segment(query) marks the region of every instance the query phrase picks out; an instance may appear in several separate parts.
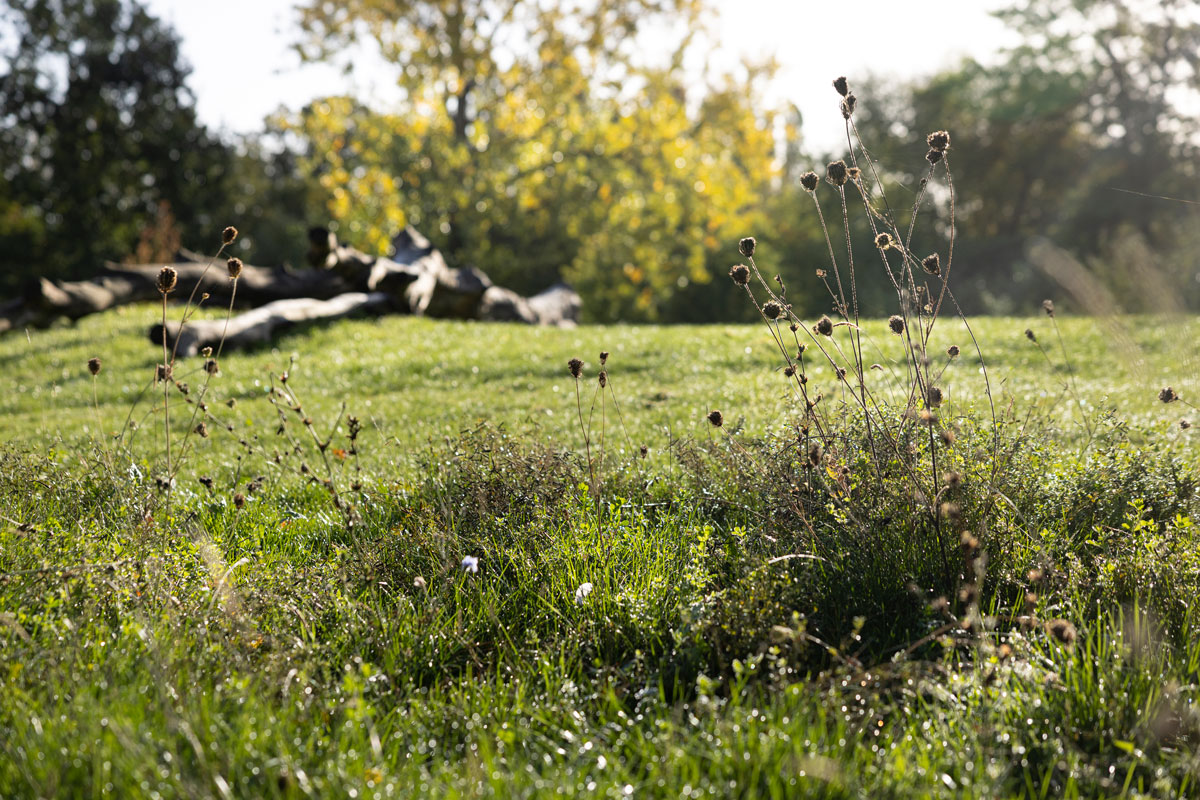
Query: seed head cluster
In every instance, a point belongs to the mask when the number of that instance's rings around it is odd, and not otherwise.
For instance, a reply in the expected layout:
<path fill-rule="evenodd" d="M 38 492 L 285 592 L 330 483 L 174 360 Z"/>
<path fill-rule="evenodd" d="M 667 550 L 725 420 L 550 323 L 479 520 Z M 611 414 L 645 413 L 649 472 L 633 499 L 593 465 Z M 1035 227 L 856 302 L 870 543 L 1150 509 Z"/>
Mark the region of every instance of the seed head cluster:
<path fill-rule="evenodd" d="M 723 424 L 723 414 L 718 410 L 712 410 L 707 416 L 707 420 L 715 427 L 721 427 Z"/>
<path fill-rule="evenodd" d="M 571 374 L 577 380 L 581 377 L 583 368 L 583 361 L 577 358 L 571 358 L 568 363 L 568 367 Z"/>
<path fill-rule="evenodd" d="M 938 253 L 932 253 L 924 258 L 922 261 L 922 268 L 928 273 L 932 275 L 940 275 L 941 271 L 940 266 L 940 259 Z"/>
<path fill-rule="evenodd" d="M 741 239 L 739 242 L 739 252 L 745 257 L 749 258 L 753 256 L 756 248 L 756 241 L 754 237 L 747 237 Z"/>
<path fill-rule="evenodd" d="M 819 334 L 825 336 L 832 336 L 834 326 L 832 321 L 828 315 L 823 315 L 814 326 L 814 331 Z"/>
<path fill-rule="evenodd" d="M 905 327 L 904 319 L 898 315 L 892 315 L 888 321 L 888 325 L 891 332 L 897 335 L 903 334 Z"/>
<path fill-rule="evenodd" d="M 167 266 L 163 266 L 158 275 L 156 283 L 157 287 L 161 294 L 166 295 L 173 291 L 177 285 L 178 275 L 177 271 L 173 267 Z"/>
<path fill-rule="evenodd" d="M 238 237 L 238 230 L 232 226 L 227 226 L 222 233 L 222 242 L 226 245 L 230 244 Z"/>
<path fill-rule="evenodd" d="M 243 262 L 238 258 L 234 257 L 227 260 L 227 272 L 230 279 L 235 280 L 241 276 L 243 269 Z"/>
<path fill-rule="evenodd" d="M 729 274 L 734 283 L 740 286 L 744 286 L 748 284 L 750 275 L 750 271 L 747 265 L 738 264 L 731 268 Z"/>
<path fill-rule="evenodd" d="M 814 171 L 809 171 L 800 176 L 800 182 L 803 188 L 809 192 L 815 192 L 819 184 L 819 177 Z"/>
<path fill-rule="evenodd" d="M 770 320 L 774 320 L 779 318 L 783 311 L 783 310 L 779 303 L 772 300 L 764 304 L 762 308 L 762 312 L 765 317 Z"/>
<path fill-rule="evenodd" d="M 100 357 L 94 357 L 88 360 L 87 365 L 89 371 L 92 376 L 98 375 L 102 367 L 102 363 Z"/>
<path fill-rule="evenodd" d="M 833 185 L 841 187 L 847 182 L 848 174 L 847 168 L 843 160 L 831 162 L 827 165 L 827 178 Z"/>

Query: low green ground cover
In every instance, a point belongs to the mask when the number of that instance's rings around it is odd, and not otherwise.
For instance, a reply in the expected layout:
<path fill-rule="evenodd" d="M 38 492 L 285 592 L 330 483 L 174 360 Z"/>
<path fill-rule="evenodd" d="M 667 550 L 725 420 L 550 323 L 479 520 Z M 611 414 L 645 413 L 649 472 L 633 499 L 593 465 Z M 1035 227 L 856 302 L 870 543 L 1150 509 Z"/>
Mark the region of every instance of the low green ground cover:
<path fill-rule="evenodd" d="M 0 796 L 410 797 L 427 796 L 795 797 L 1200 796 L 1200 546 L 1197 541 L 1197 430 L 1179 427 L 1199 386 L 1197 319 L 1059 319 L 1065 351 L 1047 318 L 976 320 L 999 428 L 966 330 L 943 322 L 929 352 L 962 346 L 944 370 L 941 421 L 958 436 L 937 454 L 953 481 L 944 516 L 933 520 L 907 457 L 868 459 L 868 439 L 852 435 L 813 465 L 795 445 L 798 410 L 765 326 L 588 327 L 567 331 L 397 318 L 348 321 L 283 337 L 274 349 L 225 356 L 210 380 L 198 358 L 175 368 L 189 394 L 170 389 L 175 487 L 166 491 L 161 389 L 149 386 L 157 355 L 143 336 L 156 311 L 136 306 L 0 344 Z M 904 411 L 902 352 L 883 321 L 871 321 L 865 351 L 881 404 Z M 828 366 L 811 365 L 810 384 L 835 400 L 840 392 Z M 607 350 L 610 394 L 595 394 L 599 351 Z M 565 362 L 576 355 L 588 362 L 577 390 Z M 721 429 L 704 420 L 713 408 L 725 414 Z M 1184 400 L 1159 402 L 1169 384 Z M 94 383 L 85 362 L 103 359 Z M 207 437 L 186 433 L 205 419 Z"/>

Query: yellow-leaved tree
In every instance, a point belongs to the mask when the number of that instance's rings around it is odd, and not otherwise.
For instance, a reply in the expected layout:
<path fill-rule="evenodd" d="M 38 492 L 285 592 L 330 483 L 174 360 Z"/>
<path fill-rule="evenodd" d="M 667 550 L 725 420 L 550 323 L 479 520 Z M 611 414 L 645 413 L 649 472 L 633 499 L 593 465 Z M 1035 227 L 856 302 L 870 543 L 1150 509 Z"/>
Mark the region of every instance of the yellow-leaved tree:
<path fill-rule="evenodd" d="M 397 108 L 377 109 L 350 98 L 326 98 L 276 121 L 278 130 L 302 141 L 305 165 L 329 196 L 329 212 L 343 238 L 363 248 L 385 253 L 390 239 L 405 223 L 421 229 L 454 263 L 480 266 L 499 283 L 530 293 L 565 277 L 584 295 L 585 313 L 591 319 L 657 320 L 679 292 L 710 284 L 736 254 L 736 238 L 753 232 L 761 203 L 777 181 L 773 114 L 756 107 L 757 86 L 770 67 L 746 68 L 715 85 L 682 67 L 705 10 L 700 0 L 600 0 L 580 6 L 520 0 L 353 0 L 336 4 L 314 1 L 300 8 L 306 38 L 299 47 L 306 58 L 337 60 L 352 42 L 371 41 L 396 68 L 403 97 Z M 663 57 L 656 59 L 641 52 L 649 41 Z"/>

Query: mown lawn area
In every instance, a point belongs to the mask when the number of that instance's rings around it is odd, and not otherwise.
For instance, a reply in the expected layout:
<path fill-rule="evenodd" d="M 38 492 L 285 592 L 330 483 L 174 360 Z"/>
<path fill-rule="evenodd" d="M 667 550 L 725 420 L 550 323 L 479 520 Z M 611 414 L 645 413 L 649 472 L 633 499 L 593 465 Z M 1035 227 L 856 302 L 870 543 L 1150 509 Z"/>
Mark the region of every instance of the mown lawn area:
<path fill-rule="evenodd" d="M 830 367 L 810 359 L 806 374 L 837 430 L 815 456 L 797 426 L 803 413 L 766 326 L 590 326 L 564 330 L 388 317 L 298 331 L 257 352 L 224 355 L 210 379 L 201 357 L 178 363 L 169 396 L 172 456 L 167 462 L 161 387 L 150 383 L 161 356 L 144 336 L 158 310 L 138 305 L 0 343 L 0 797 L 514 797 L 1200 797 L 1200 564 L 1197 431 L 1200 372 L 1198 318 L 1057 318 L 1038 317 L 973 319 L 983 364 L 960 322 L 942 321 L 928 348 L 945 395 L 936 422 L 942 441 L 905 420 L 903 349 L 882 319 L 864 324 L 864 352 L 880 413 L 905 432 L 889 455 L 860 423 Z M 607 351 L 608 392 L 596 392 L 600 351 Z M 587 362 L 578 385 L 566 365 L 574 356 Z M 1182 399 L 1159 401 L 1167 385 Z"/>

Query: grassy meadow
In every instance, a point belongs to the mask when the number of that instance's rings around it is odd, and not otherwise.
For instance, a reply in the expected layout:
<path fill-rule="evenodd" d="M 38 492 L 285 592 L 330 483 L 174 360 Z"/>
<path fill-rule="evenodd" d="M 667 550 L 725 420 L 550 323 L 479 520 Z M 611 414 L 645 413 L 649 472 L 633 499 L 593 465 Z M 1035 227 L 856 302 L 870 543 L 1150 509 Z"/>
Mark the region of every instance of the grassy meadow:
<path fill-rule="evenodd" d="M 526 327 L 394 317 L 345 321 L 284 335 L 272 349 L 225 354 L 212 378 L 199 358 L 177 362 L 170 400 L 172 462 L 166 462 L 162 388 L 150 382 L 161 356 L 144 336 L 158 308 L 136 305 L 0 343 L 0 797 L 1087 797 L 1200 797 L 1200 536 L 1196 487 L 1200 463 L 1193 398 L 1200 398 L 1200 320 L 1193 317 L 1096 319 L 1066 315 L 972 320 L 983 364 L 959 321 L 940 321 L 928 348 L 944 392 L 935 429 L 901 425 L 892 456 L 861 425 L 829 365 L 812 358 L 804 373 L 838 429 L 815 454 L 798 425 L 804 409 L 766 325 Z M 863 323 L 863 352 L 880 419 L 901 420 L 908 400 L 904 346 L 881 319 Z M 605 392 L 596 391 L 600 351 L 609 351 Z M 575 356 L 587 362 L 577 385 L 566 364 Z M 1159 401 L 1168 384 L 1183 400 Z"/>

